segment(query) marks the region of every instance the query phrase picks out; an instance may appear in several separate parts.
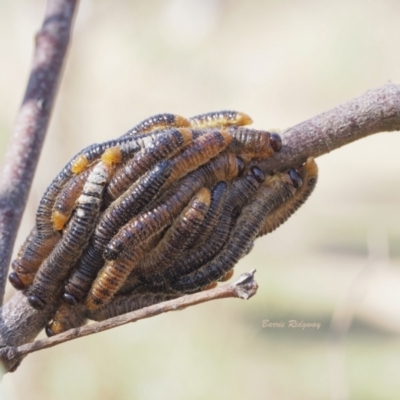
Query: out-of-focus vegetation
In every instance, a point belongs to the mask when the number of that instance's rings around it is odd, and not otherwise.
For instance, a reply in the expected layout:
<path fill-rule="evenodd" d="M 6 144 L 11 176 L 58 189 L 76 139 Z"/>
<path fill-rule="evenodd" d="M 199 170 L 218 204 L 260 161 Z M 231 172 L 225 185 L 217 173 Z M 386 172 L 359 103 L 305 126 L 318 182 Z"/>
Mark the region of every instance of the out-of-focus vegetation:
<path fill-rule="evenodd" d="M 400 399 L 400 163 L 398 155 L 400 134 L 385 132 L 355 143 L 319 159 L 320 179 L 316 191 L 303 208 L 275 233 L 257 241 L 253 251 L 236 267 L 236 275 L 256 267 L 260 290 L 251 301 L 224 300 L 147 320 L 30 355 L 16 373 L 3 377 L 0 398 L 10 400 L 25 399 L 223 399 Z M 161 112 L 172 112 L 186 116 L 218 109 L 237 109 L 249 113 L 260 128 L 286 128 L 389 81 L 400 83 L 400 1 L 307 1 L 173 0 L 163 1 L 81 1 L 64 77 L 17 244 L 21 243 L 32 225 L 36 206 L 47 184 L 79 149 L 93 142 L 116 137 L 147 116 Z M 45 2 L 24 0 L 16 2 L 3 1 L 0 19 L 0 154 L 4 152 L 27 79 L 35 31 L 41 25 Z M 287 327 L 290 320 L 322 324 L 320 329 Z M 284 328 L 262 328 L 263 320 L 286 323 Z M 332 317 L 342 336 L 333 341 Z"/>

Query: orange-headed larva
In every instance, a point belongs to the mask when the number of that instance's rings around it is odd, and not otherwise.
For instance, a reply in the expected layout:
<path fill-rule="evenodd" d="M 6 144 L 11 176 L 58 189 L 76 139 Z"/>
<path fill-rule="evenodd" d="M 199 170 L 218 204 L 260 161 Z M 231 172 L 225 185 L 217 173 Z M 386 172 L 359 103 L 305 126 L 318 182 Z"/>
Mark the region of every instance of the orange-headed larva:
<path fill-rule="evenodd" d="M 145 213 L 141 214 L 134 218 L 124 226 L 120 230 L 109 243 L 106 248 L 103 255 L 108 260 L 116 259 L 121 252 L 125 249 L 139 244 L 171 224 L 174 220 L 188 203 L 195 193 L 203 187 L 211 187 L 217 182 L 223 180 L 230 180 L 237 176 L 244 168 L 244 164 L 242 160 L 229 153 L 225 153 L 218 156 L 208 163 L 191 172 L 175 184 L 169 191 L 165 193 L 152 205 L 152 209 Z"/>
<path fill-rule="evenodd" d="M 28 290 L 28 300 L 32 307 L 39 309 L 43 308 L 55 295 L 59 290 L 61 282 L 68 276 L 70 270 L 74 264 L 79 258 L 84 250 L 95 227 L 102 200 L 102 196 L 104 188 L 107 183 L 116 163 L 120 162 L 121 158 L 121 150 L 117 147 L 106 150 L 102 156 L 102 161 L 97 164 L 89 176 L 83 188 L 82 193 L 78 199 L 75 211 L 67 225 L 64 231 L 62 240 L 57 243 L 54 249 L 41 265 L 32 284 Z"/>
<path fill-rule="evenodd" d="M 122 137 L 144 134 L 151 132 L 155 130 L 162 130 L 176 127 L 177 128 L 184 128 L 190 126 L 190 122 L 185 118 L 181 116 L 168 113 L 158 114 L 150 117 L 144 120 L 124 134 Z"/>
<path fill-rule="evenodd" d="M 180 154 L 173 159 L 173 168 L 170 176 L 167 182 L 168 185 L 195 169 L 204 164 L 216 156 L 226 148 L 232 140 L 232 137 L 227 130 L 212 130 L 197 138 Z"/>
<path fill-rule="evenodd" d="M 187 247 L 187 243 L 196 235 L 201 224 L 204 220 L 206 214 L 210 206 L 211 196 L 209 189 L 204 188 L 197 193 L 168 230 L 158 245 L 135 266 L 135 271 L 144 283 L 157 286 L 164 283 L 163 273 L 165 269 L 169 268 L 173 263 L 183 252 Z"/>
<path fill-rule="evenodd" d="M 227 127 L 233 125 L 237 126 L 248 125 L 253 122 L 251 118 L 246 114 L 241 112 L 227 110 L 227 111 L 210 112 L 208 113 L 202 114 L 189 118 L 190 126 L 196 129 Z"/>
<path fill-rule="evenodd" d="M 192 140 L 192 135 L 190 129 L 175 129 L 166 131 L 157 139 L 147 147 L 144 148 L 119 168 L 114 175 L 106 189 L 105 198 L 105 204 L 107 205 L 120 196 L 129 186 L 150 169 L 158 162 L 172 157 Z"/>
<path fill-rule="evenodd" d="M 95 277 L 104 264 L 103 253 L 105 247 L 111 239 L 126 222 L 131 218 L 138 213 L 155 197 L 170 174 L 171 170 L 171 163 L 168 159 L 156 165 L 152 170 L 143 176 L 136 182 L 117 200 L 101 215 L 91 240 L 85 252 L 78 262 L 64 289 L 63 299 L 67 302 L 73 305 L 80 301 L 86 296 Z"/>
<path fill-rule="evenodd" d="M 179 292 L 193 292 L 205 287 L 209 284 L 222 278 L 239 260 L 244 254 L 249 244 L 254 240 L 262 225 L 266 215 L 285 202 L 293 196 L 296 190 L 297 182 L 296 171 L 291 169 L 290 174 L 286 173 L 282 173 L 272 176 L 267 180 L 265 185 L 261 187 L 255 198 L 251 203 L 244 207 L 230 235 L 228 242 L 222 250 L 215 258 L 193 273 L 184 276 L 170 283 L 171 288 Z"/>
<path fill-rule="evenodd" d="M 89 309 L 95 309 L 107 303 L 123 285 L 130 272 L 136 267 L 138 262 L 144 257 L 144 243 L 142 242 L 127 250 L 115 260 L 107 262 L 97 276 L 86 299 L 85 303 Z M 186 212 L 184 212 L 185 218 L 199 218 L 200 215 L 204 216 L 209 206 L 210 200 L 210 193 L 208 189 L 204 188 L 197 193 Z M 167 241 L 162 241 L 161 245 L 165 251 L 173 257 L 174 250 L 172 247 L 176 245 L 174 241 L 169 248 Z M 174 239 L 172 236 L 178 233 L 180 237 L 181 232 L 176 231 L 178 225 L 174 225 L 170 235 L 169 236 L 167 231 L 167 238 Z M 161 263 L 165 261 L 161 257 L 157 261 Z M 150 261 L 149 268 L 153 268 Z M 155 253 L 162 256 L 159 251 Z M 186 227 L 182 226 L 184 231 Z M 153 269 L 154 273 L 158 271 Z"/>
<path fill-rule="evenodd" d="M 301 172 L 301 177 L 303 182 L 302 186 L 298 189 L 293 197 L 279 207 L 266 217 L 263 225 L 258 235 L 258 237 L 262 236 L 273 231 L 283 223 L 306 201 L 316 186 L 318 175 L 318 168 L 313 157 L 309 157 L 306 162 L 302 167 Z"/>
<path fill-rule="evenodd" d="M 77 199 L 80 195 L 83 189 L 85 183 L 94 166 L 85 170 L 70 179 L 70 180 L 63 188 L 56 201 L 54 205 L 52 217 L 54 229 L 59 231 L 63 229 L 71 215 Z"/>

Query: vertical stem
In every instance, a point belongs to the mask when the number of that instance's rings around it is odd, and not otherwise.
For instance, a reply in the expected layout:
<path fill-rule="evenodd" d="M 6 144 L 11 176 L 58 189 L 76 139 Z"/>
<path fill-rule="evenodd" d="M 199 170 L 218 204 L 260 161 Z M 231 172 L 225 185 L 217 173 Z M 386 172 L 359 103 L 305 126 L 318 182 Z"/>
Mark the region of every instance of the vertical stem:
<path fill-rule="evenodd" d="M 2 172 L 0 178 L 0 303 L 3 299 L 8 269 L 16 236 L 25 206 L 44 140 L 53 106 L 66 52 L 68 46 L 73 18 L 77 4 L 77 0 L 48 0 L 43 24 L 41 30 L 36 34 L 34 55 L 31 70 L 27 87 L 5 158 Z"/>

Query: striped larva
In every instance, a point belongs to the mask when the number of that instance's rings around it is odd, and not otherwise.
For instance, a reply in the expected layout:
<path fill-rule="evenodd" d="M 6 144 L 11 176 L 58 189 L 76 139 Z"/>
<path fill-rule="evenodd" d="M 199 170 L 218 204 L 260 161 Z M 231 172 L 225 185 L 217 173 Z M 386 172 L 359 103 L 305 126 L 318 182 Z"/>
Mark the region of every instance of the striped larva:
<path fill-rule="evenodd" d="M 127 221 L 142 210 L 156 195 L 170 174 L 171 170 L 171 163 L 168 159 L 156 165 L 155 167 L 136 182 L 117 200 L 101 215 L 91 240 L 85 252 L 78 262 L 64 289 L 63 299 L 70 304 L 75 304 L 80 301 L 86 296 L 95 277 L 104 264 L 103 253 L 105 247 L 111 239 Z"/>
<path fill-rule="evenodd" d="M 212 188 L 211 195 L 211 201 L 209 209 L 205 218 L 196 235 L 192 239 L 188 241 L 187 246 L 189 248 L 196 247 L 203 243 L 205 239 L 207 239 L 216 226 L 220 218 L 221 214 L 227 195 L 228 184 L 224 181 L 220 181 Z"/>
<path fill-rule="evenodd" d="M 85 305 L 90 309 L 95 309 L 107 303 L 123 285 L 124 282 L 132 270 L 136 267 L 138 262 L 142 259 L 145 253 L 145 242 L 140 242 L 129 250 L 124 251 L 116 260 L 108 261 L 106 263 L 97 276 L 86 299 Z M 194 216 L 205 215 L 210 203 L 210 193 L 208 189 L 202 188 L 194 197 L 186 215 L 187 218 Z M 161 242 L 161 246 L 173 257 L 174 249 L 171 248 L 177 244 L 174 241 L 169 248 L 167 242 Z M 173 229 L 169 240 L 177 231 Z M 154 266 L 149 265 L 149 269 Z M 162 262 L 160 257 L 158 261 Z"/>
<path fill-rule="evenodd" d="M 177 128 L 184 128 L 190 126 L 190 122 L 185 118 L 181 116 L 168 113 L 158 114 L 150 117 L 144 120 L 124 134 L 122 137 L 144 134 L 151 132 L 155 130 L 162 130 L 176 127 Z"/>
<path fill-rule="evenodd" d="M 214 258 L 225 245 L 228 241 L 230 232 L 235 221 L 237 210 L 239 210 L 251 200 L 264 181 L 265 177 L 262 171 L 257 167 L 252 167 L 246 176 L 235 180 L 228 189 L 227 200 L 223 207 L 217 223 L 211 233 L 200 246 L 188 250 L 169 268 L 164 271 L 164 275 L 165 279 L 172 282 L 180 277 L 193 272 Z"/>
<path fill-rule="evenodd" d="M 228 151 L 246 158 L 266 158 L 271 156 L 276 152 L 280 152 L 282 145 L 281 137 L 275 133 L 271 133 L 266 131 L 250 129 L 232 126 L 229 131 L 233 138 L 233 139 L 226 151 Z"/>
<path fill-rule="evenodd" d="M 209 208 L 211 199 L 211 195 L 208 189 L 204 188 L 195 195 L 189 204 L 182 212 L 167 231 L 160 243 L 135 266 L 135 271 L 143 283 L 157 286 L 164 283 L 163 273 L 165 269 L 169 268 L 179 257 L 187 247 L 187 245 L 192 238 L 196 236 L 199 228 L 202 223 Z"/>
<path fill-rule="evenodd" d="M 227 130 L 211 130 L 196 139 L 180 154 L 173 159 L 173 168 L 170 177 L 167 182 L 167 185 L 177 180 L 188 173 L 209 161 L 216 156 L 226 148 L 232 140 L 232 137 Z"/>
<path fill-rule="evenodd" d="M 58 231 L 62 230 L 69 219 L 72 213 L 76 201 L 82 192 L 85 183 L 94 166 L 85 170 L 71 178 L 66 184 L 61 191 L 54 205 L 52 217 L 54 229 Z"/>
<path fill-rule="evenodd" d="M 228 242 L 222 250 L 215 258 L 193 273 L 181 277 L 175 281 L 170 283 L 171 288 L 178 292 L 193 292 L 205 287 L 209 284 L 220 279 L 235 265 L 244 254 L 248 246 L 256 237 L 263 223 L 265 216 L 267 215 L 280 205 L 289 200 L 294 194 L 296 190 L 298 175 L 295 170 L 291 170 L 290 174 L 286 173 L 281 173 L 270 177 L 260 189 L 255 198 L 251 203 L 244 207 L 230 235 Z"/>
<path fill-rule="evenodd" d="M 302 186 L 298 189 L 293 197 L 279 207 L 266 217 L 263 225 L 258 234 L 259 237 L 272 232 L 288 219 L 308 198 L 316 186 L 318 175 L 318 168 L 313 157 L 309 157 L 301 169 Z"/>
<path fill-rule="evenodd" d="M 114 175 L 106 189 L 105 198 L 106 206 L 119 197 L 128 187 L 157 163 L 165 159 L 172 157 L 192 140 L 192 135 L 190 129 L 175 129 L 166 131 L 156 140 L 147 147 L 144 148 L 119 168 Z"/>
<path fill-rule="evenodd" d="M 79 258 L 84 250 L 95 227 L 101 204 L 103 191 L 106 184 L 107 183 L 116 163 L 120 162 L 121 158 L 121 153 L 119 147 L 114 147 L 104 152 L 101 162 L 97 164 L 89 176 L 83 188 L 82 193 L 78 199 L 76 208 L 64 231 L 62 240 L 58 242 L 54 249 L 42 264 L 39 269 L 32 284 L 28 290 L 28 300 L 32 307 L 39 309 L 43 308 L 54 296 L 59 290 L 61 282 L 68 276 L 70 269 Z"/>
<path fill-rule="evenodd" d="M 123 227 L 119 231 L 108 244 L 103 255 L 108 260 L 112 260 L 117 258 L 119 254 L 123 252 L 124 248 L 135 246 L 144 241 L 164 228 L 170 225 L 188 203 L 195 193 L 203 187 L 211 187 L 217 182 L 223 180 L 230 180 L 237 176 L 244 168 L 244 164 L 242 160 L 229 153 L 225 153 L 218 156 L 208 163 L 193 171 L 176 183 L 169 191 L 165 193 L 152 205 L 152 209 L 134 218 Z"/>
<path fill-rule="evenodd" d="M 214 128 L 219 128 L 226 127 L 234 125 L 235 126 L 250 125 L 253 121 L 249 116 L 244 113 L 235 111 L 230 111 L 225 111 L 211 112 L 194 116 L 189 119 L 190 126 L 195 129 Z"/>
<path fill-rule="evenodd" d="M 50 236 L 46 237 L 42 237 L 37 234 L 36 228 L 34 228 L 21 248 L 17 257 L 11 264 L 13 271 L 9 276 L 9 281 L 16 289 L 21 290 L 25 289 L 31 285 L 38 270 L 44 259 L 50 254 L 54 247 L 61 237 L 60 233 L 55 232 Z"/>

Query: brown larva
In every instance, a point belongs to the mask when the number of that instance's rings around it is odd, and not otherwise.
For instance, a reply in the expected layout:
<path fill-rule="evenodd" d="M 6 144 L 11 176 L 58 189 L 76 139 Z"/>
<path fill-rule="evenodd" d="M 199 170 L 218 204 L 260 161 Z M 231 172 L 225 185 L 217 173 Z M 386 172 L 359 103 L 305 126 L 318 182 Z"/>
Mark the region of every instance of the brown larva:
<path fill-rule="evenodd" d="M 194 170 L 216 156 L 228 146 L 232 139 L 232 137 L 227 130 L 214 130 L 208 132 L 194 140 L 184 151 L 173 159 L 173 168 L 170 177 L 167 182 L 167 185 L 177 180 L 181 177 Z"/>
<path fill-rule="evenodd" d="M 83 171 L 70 179 L 68 183 L 64 186 L 57 199 L 54 205 L 52 217 L 53 222 L 53 226 L 55 230 L 62 230 L 67 222 L 71 215 L 77 199 L 80 195 L 83 189 L 85 183 L 94 166 Z"/>
<path fill-rule="evenodd" d="M 164 276 L 166 280 L 173 281 L 184 275 L 191 273 L 215 257 L 228 240 L 230 231 L 235 221 L 237 209 L 241 210 L 243 206 L 250 201 L 264 181 L 265 177 L 262 171 L 257 167 L 252 167 L 246 176 L 235 180 L 228 189 L 227 198 L 216 225 L 203 244 L 187 251 L 169 268 L 164 271 Z"/>
<path fill-rule="evenodd" d="M 108 261 L 99 273 L 96 278 L 89 293 L 85 303 L 89 309 L 95 309 L 108 302 L 122 286 L 124 282 L 132 270 L 136 266 L 138 262 L 144 255 L 144 243 L 140 242 L 123 252 L 116 260 Z M 189 209 L 197 216 L 202 209 L 204 215 L 209 206 L 210 198 L 210 193 L 208 189 L 202 188 L 194 198 Z M 173 248 L 166 248 L 164 243 L 165 250 L 173 254 Z"/>
<path fill-rule="evenodd" d="M 282 145 L 281 139 L 278 134 L 265 131 L 236 127 L 234 126 L 228 129 L 233 138 L 231 143 L 226 150 L 249 159 L 254 158 L 266 158 L 271 156 L 276 152 L 280 152 Z"/>
<path fill-rule="evenodd" d="M 89 176 L 84 186 L 82 193 L 78 199 L 75 211 L 65 229 L 62 240 L 58 242 L 54 249 L 46 260 L 42 263 L 28 292 L 28 300 L 32 306 L 37 309 L 43 308 L 52 298 L 59 289 L 61 283 L 68 275 L 71 268 L 81 255 L 85 248 L 94 229 L 100 208 L 104 188 L 116 163 L 120 162 L 121 158 L 121 153 L 118 146 L 107 150 L 103 155 L 101 162 L 97 164 Z"/>
<path fill-rule="evenodd" d="M 190 129 L 175 129 L 173 130 L 165 131 L 159 138 L 136 154 L 131 160 L 129 160 L 117 170 L 106 189 L 105 198 L 105 204 L 107 205 L 120 196 L 129 186 L 150 169 L 158 162 L 173 156 L 191 141 L 192 135 Z"/>
<path fill-rule="evenodd" d="M 9 276 L 9 281 L 16 289 L 21 290 L 25 289 L 31 285 L 37 271 L 45 258 L 50 254 L 54 247 L 61 237 L 61 236 L 58 232 L 54 232 L 51 236 L 46 237 L 42 237 L 37 234 L 36 228 L 34 228 L 21 248 L 17 257 L 11 264 L 13 271 Z"/>
<path fill-rule="evenodd" d="M 204 188 L 192 199 L 188 205 L 177 218 L 156 247 L 139 262 L 135 269 L 136 273 L 145 284 L 160 285 L 164 283 L 163 277 L 165 269 L 169 268 L 187 247 L 187 243 L 196 235 L 199 228 L 205 217 L 210 205 L 211 197 L 210 191 Z"/>
<path fill-rule="evenodd" d="M 263 225 L 258 234 L 258 237 L 265 235 L 273 231 L 283 223 L 306 201 L 316 186 L 318 175 L 318 169 L 317 165 L 312 157 L 309 157 L 306 162 L 302 167 L 301 172 L 302 186 L 298 189 L 293 197 L 279 207 L 266 217 Z"/>
<path fill-rule="evenodd" d="M 243 161 L 231 154 L 224 153 L 215 158 L 210 162 L 190 173 L 183 178 L 166 193 L 156 200 L 151 210 L 134 218 L 123 227 L 119 231 L 110 242 L 104 252 L 104 257 L 108 260 L 116 259 L 121 252 L 126 248 L 137 245 L 146 240 L 153 235 L 170 225 L 188 203 L 195 193 L 203 187 L 211 187 L 217 182 L 223 180 L 230 180 L 239 174 L 244 167 Z"/>
<path fill-rule="evenodd" d="M 152 170 L 140 179 L 102 214 L 98 222 L 92 238 L 85 252 L 78 262 L 65 287 L 64 300 L 71 304 L 75 304 L 86 296 L 95 277 L 104 264 L 104 260 L 102 255 L 105 247 L 110 240 L 127 221 L 142 210 L 156 195 L 170 174 L 171 170 L 171 161 L 165 160 L 156 165 Z"/>
<path fill-rule="evenodd" d="M 248 246 L 255 238 L 263 223 L 265 216 L 269 213 L 292 197 L 296 191 L 293 177 L 297 174 L 293 169 L 290 174 L 284 173 L 278 174 L 273 176 L 267 180 L 265 185 L 261 187 L 255 199 L 248 205 L 244 207 L 230 235 L 229 240 L 221 252 L 211 261 L 198 270 L 188 275 L 183 276 L 170 284 L 171 288 L 179 292 L 193 292 L 205 287 L 207 285 L 220 279 L 234 266 L 245 253 Z"/>

